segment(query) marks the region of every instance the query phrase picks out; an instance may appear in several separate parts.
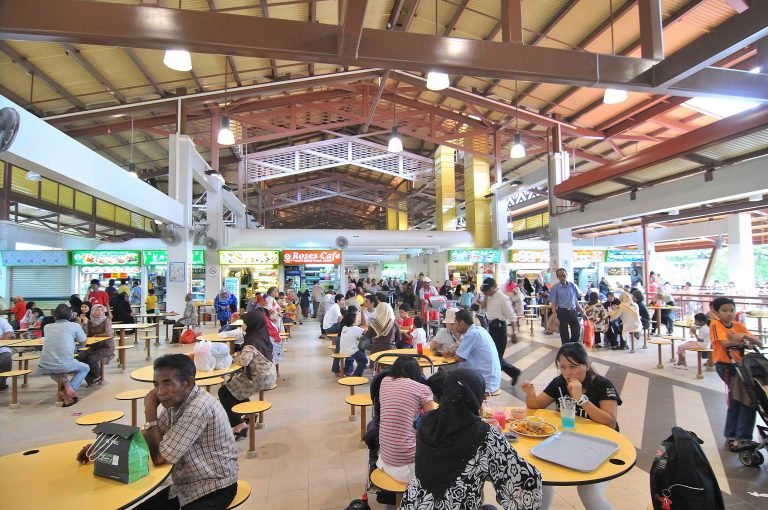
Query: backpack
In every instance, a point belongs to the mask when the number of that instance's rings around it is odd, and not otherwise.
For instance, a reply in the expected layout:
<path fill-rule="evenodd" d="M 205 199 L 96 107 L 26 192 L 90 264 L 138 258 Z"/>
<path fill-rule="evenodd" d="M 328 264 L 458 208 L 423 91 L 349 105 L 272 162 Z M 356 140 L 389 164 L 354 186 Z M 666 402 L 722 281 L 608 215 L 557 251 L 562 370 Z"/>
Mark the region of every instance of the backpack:
<path fill-rule="evenodd" d="M 709 462 L 700 445 L 704 443 L 695 434 L 678 427 L 673 427 L 671 436 L 662 442 L 656 453 L 650 472 L 650 482 L 651 496 L 654 510 L 721 510 L 725 508 L 720 488 Z"/>

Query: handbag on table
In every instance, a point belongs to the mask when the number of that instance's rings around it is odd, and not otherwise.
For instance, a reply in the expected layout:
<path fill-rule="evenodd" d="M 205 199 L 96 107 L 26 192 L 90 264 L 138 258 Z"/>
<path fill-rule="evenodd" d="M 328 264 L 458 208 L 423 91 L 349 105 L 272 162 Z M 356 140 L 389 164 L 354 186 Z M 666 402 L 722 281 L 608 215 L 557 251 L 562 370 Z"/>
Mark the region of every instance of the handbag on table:
<path fill-rule="evenodd" d="M 96 426 L 92 431 L 98 434 L 97 439 L 86 452 L 88 459 L 94 463 L 94 475 L 108 478 L 120 481 L 124 483 L 130 483 L 149 475 L 149 448 L 139 428 L 116 423 L 103 423 Z"/>

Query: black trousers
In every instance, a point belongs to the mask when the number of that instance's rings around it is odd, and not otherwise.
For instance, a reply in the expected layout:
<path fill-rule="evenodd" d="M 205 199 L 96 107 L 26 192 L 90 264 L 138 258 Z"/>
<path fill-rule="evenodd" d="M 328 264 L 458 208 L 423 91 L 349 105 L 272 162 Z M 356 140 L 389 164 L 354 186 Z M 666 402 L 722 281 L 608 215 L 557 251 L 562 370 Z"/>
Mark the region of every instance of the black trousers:
<path fill-rule="evenodd" d="M 221 386 L 218 391 L 219 401 L 227 414 L 231 426 L 234 427 L 244 422 L 244 421 L 241 415 L 233 412 L 232 409 L 235 405 L 249 401 L 249 399 L 239 400 L 233 396 L 226 386 Z"/>
<path fill-rule="evenodd" d="M 225 510 L 235 497 L 237 490 L 237 483 L 210 493 L 189 503 L 182 507 L 179 502 L 178 498 L 168 499 L 170 487 L 167 487 L 148 499 L 138 505 L 135 510 L 176 510 L 180 509 L 189 510 Z"/>
<path fill-rule="evenodd" d="M 489 321 L 488 331 L 495 344 L 499 357 L 502 371 L 511 377 L 516 377 L 521 371 L 504 359 L 504 354 L 507 342 L 507 326 L 505 321 L 497 320 L 498 319 Z"/>
<path fill-rule="evenodd" d="M 561 343 L 564 344 L 571 342 L 578 342 L 580 335 L 580 326 L 577 313 L 575 309 L 573 310 L 558 307 L 556 313 L 558 319 L 560 323 L 559 328 L 559 332 L 561 339 Z M 569 327 L 570 329 L 570 336 L 569 333 Z"/>

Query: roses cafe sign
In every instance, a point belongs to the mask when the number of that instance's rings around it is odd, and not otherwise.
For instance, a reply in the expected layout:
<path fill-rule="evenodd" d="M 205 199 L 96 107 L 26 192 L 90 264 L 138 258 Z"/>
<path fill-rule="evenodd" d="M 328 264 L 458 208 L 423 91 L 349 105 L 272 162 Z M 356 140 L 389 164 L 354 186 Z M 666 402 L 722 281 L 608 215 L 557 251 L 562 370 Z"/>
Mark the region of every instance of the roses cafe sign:
<path fill-rule="evenodd" d="M 283 258 L 283 263 L 289 265 L 314 264 L 337 265 L 341 264 L 342 252 L 338 250 L 285 250 L 282 252 Z"/>

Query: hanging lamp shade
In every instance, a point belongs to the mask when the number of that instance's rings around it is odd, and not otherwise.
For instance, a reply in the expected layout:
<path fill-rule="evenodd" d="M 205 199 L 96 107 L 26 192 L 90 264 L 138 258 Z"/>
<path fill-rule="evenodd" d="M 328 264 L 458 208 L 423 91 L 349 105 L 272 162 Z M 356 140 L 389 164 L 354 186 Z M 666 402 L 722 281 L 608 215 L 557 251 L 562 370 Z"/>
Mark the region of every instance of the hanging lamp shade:
<path fill-rule="evenodd" d="M 519 132 L 514 134 L 514 143 L 511 149 L 510 153 L 510 157 L 514 159 L 522 158 L 526 156 L 525 148 L 522 143 L 521 135 Z"/>
<path fill-rule="evenodd" d="M 427 83 L 426 85 L 429 90 L 437 91 L 442 90 L 449 87 L 450 81 L 448 74 L 437 72 L 429 72 L 427 76 Z"/>
<path fill-rule="evenodd" d="M 166 66 L 177 71 L 190 71 L 192 67 L 191 57 L 189 52 L 185 50 L 166 50 L 163 61 Z"/>
<path fill-rule="evenodd" d="M 234 135 L 230 128 L 230 124 L 229 119 L 226 115 L 221 118 L 221 124 L 217 139 L 218 144 L 223 145 L 235 145 L 235 140 Z"/>
<path fill-rule="evenodd" d="M 628 97 L 628 94 L 626 90 L 607 88 L 609 89 L 605 89 L 603 101 L 604 104 L 617 104 L 626 101 Z"/>
<path fill-rule="evenodd" d="M 399 135 L 398 129 L 395 125 L 392 130 L 388 144 L 388 151 L 394 153 L 398 153 L 403 151 L 403 146 L 402 141 Z"/>

